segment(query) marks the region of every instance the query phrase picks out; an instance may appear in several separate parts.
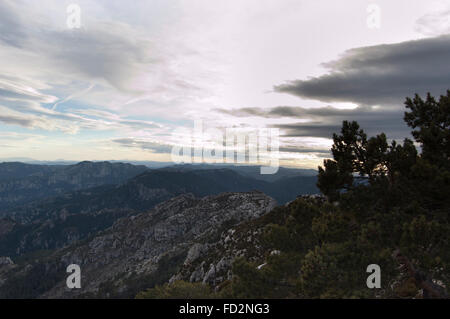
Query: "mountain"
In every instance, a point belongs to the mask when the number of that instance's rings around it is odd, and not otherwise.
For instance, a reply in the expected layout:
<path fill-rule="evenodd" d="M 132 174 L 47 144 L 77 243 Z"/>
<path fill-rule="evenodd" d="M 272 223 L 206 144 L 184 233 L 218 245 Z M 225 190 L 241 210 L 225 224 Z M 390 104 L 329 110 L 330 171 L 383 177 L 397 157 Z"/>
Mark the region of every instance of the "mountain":
<path fill-rule="evenodd" d="M 97 162 L 83 162 L 73 165 L 36 165 L 13 162 L 11 163 L 0 163 L 0 213 L 8 209 L 34 201 L 45 198 L 52 197 L 71 191 L 94 187 L 99 185 L 118 184 L 123 182 L 147 170 L 147 167 L 121 163 Z"/>
<path fill-rule="evenodd" d="M 300 194 L 310 194 L 317 193 L 316 178 L 309 176 L 300 176 L 289 178 L 283 178 L 271 183 L 243 176 L 229 169 L 198 170 L 178 171 L 161 169 L 159 170 L 149 170 L 119 185 L 106 185 L 72 192 L 56 197 L 50 198 L 5 211 L 3 215 L 24 223 L 54 218 L 64 211 L 69 215 L 73 214 L 94 212 L 103 209 L 126 208 L 137 210 L 148 209 L 165 200 L 184 193 L 192 193 L 197 196 L 203 196 L 233 191 L 235 192 L 259 190 L 273 197 L 282 204 L 295 198 Z"/>
<path fill-rule="evenodd" d="M 13 208 L 3 213 L 3 217 L 12 218 L 16 223 L 7 234 L 0 235 L 0 255 L 15 256 L 35 251 L 57 249 L 92 235 L 111 226 L 117 219 L 151 209 L 156 205 L 166 200 L 182 194 L 191 193 L 199 197 L 228 192 L 243 192 L 255 190 L 261 191 L 271 196 L 281 204 L 294 199 L 299 194 L 315 193 L 316 177 L 299 177 L 286 178 L 270 183 L 243 176 L 229 169 L 219 169 L 209 170 L 205 169 L 196 171 L 149 170 L 119 185 L 105 185 L 94 188 L 67 193 L 63 195 L 38 201 L 19 207 Z"/>
<path fill-rule="evenodd" d="M 320 192 L 316 186 L 317 182 L 317 176 L 294 176 L 292 177 L 287 177 L 281 178 L 268 185 L 268 188 L 264 189 L 263 191 L 273 197 L 281 204 L 285 204 L 295 199 L 299 195 L 306 195 L 319 194 Z"/>
<path fill-rule="evenodd" d="M 254 179 L 261 180 L 269 182 L 273 182 L 279 180 L 283 178 L 301 176 L 312 177 L 317 175 L 318 171 L 314 169 L 301 169 L 293 168 L 279 167 L 277 173 L 273 174 L 261 174 L 261 166 L 241 165 L 217 164 L 179 164 L 163 168 L 164 170 L 177 171 L 209 170 L 218 169 L 229 169 L 243 176 L 249 177 Z"/>
<path fill-rule="evenodd" d="M 12 157 L 8 158 L 1 158 L 0 161 L 3 162 L 18 162 L 26 164 L 41 165 L 47 165 L 51 166 L 60 165 L 74 165 L 78 163 L 79 163 L 79 161 L 67 160 L 62 159 L 50 160 L 36 160 L 31 158 L 21 157 Z"/>
<path fill-rule="evenodd" d="M 38 297 L 49 298 L 96 297 L 134 297 L 139 291 L 167 281 L 182 265 L 187 263 L 199 253 L 196 249 L 198 242 L 214 242 L 220 239 L 222 233 L 235 225 L 260 217 L 272 210 L 276 203 L 273 199 L 260 192 L 249 192 L 245 193 L 225 193 L 218 195 L 197 198 L 191 194 L 185 194 L 171 199 L 158 205 L 152 210 L 119 219 L 113 226 L 89 239 L 50 253 L 45 256 L 34 256 L 31 261 L 19 261 L 14 264 L 10 259 L 5 259 L 5 265 L 0 265 L 0 298 L 33 298 Z M 74 263 L 80 265 L 82 272 L 82 289 L 68 290 L 65 285 L 66 267 Z"/>
<path fill-rule="evenodd" d="M 63 165 L 74 165 L 80 162 L 79 161 L 59 159 L 55 160 L 37 160 L 30 158 L 24 158 L 19 157 L 15 158 L 0 158 L 0 162 L 19 162 L 23 164 L 44 165 L 52 166 Z M 164 167 L 173 166 L 173 162 L 146 161 L 126 160 L 107 160 L 105 161 L 91 161 L 94 162 L 100 162 L 121 163 L 125 163 L 134 165 L 139 166 L 145 166 L 149 168 L 153 168 L 155 169 Z"/>
<path fill-rule="evenodd" d="M 4 182 L 14 180 L 20 180 L 32 176 L 42 176 L 50 174 L 56 172 L 64 167 L 61 165 L 35 165 L 18 162 L 4 162 L 0 164 L 0 182 Z"/>

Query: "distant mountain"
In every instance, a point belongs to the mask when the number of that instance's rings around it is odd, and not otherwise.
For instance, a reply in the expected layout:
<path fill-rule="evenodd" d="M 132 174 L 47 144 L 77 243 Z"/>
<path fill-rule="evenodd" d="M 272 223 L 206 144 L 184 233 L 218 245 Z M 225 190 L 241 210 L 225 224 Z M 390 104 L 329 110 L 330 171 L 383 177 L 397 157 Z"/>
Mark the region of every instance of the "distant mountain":
<path fill-rule="evenodd" d="M 64 209 L 69 215 L 81 212 L 86 213 L 97 211 L 103 209 L 126 208 L 137 210 L 150 209 L 156 204 L 180 194 L 191 193 L 198 197 L 226 192 L 239 192 L 257 190 L 261 191 L 273 197 L 281 204 L 294 199 L 300 194 L 313 194 L 318 192 L 316 185 L 316 176 L 300 176 L 283 178 L 271 183 L 244 176 L 229 169 L 210 169 L 178 171 L 174 170 L 160 169 L 158 170 L 148 170 L 136 176 L 121 184 L 115 185 L 107 185 L 71 192 L 60 196 L 39 201 L 9 210 L 2 215 L 8 216 L 22 222 L 29 222 L 48 219 L 56 216 Z"/>
<path fill-rule="evenodd" d="M 52 166 L 57 165 L 73 165 L 78 163 L 81 161 L 77 161 L 60 159 L 45 161 L 47 160 L 36 160 L 31 158 L 21 157 L 15 157 L 13 158 L 2 158 L 1 157 L 0 162 L 18 162 L 26 164 L 39 165 L 48 165 Z"/>
<path fill-rule="evenodd" d="M 119 185 L 103 185 L 98 187 L 69 192 L 62 195 L 37 201 L 5 211 L 2 217 L 10 217 L 21 223 L 32 223 L 58 219 L 60 215 L 95 214 L 105 209 L 116 209 L 123 208 L 135 210 L 147 210 L 159 203 L 181 194 L 191 193 L 197 196 L 204 196 L 229 191 L 247 191 L 257 189 L 265 189 L 269 188 L 269 183 L 248 178 L 240 175 L 230 170 L 205 170 L 181 172 L 161 170 L 149 170 Z"/>
<path fill-rule="evenodd" d="M 280 167 L 277 174 L 269 175 L 260 175 L 260 166 L 220 166 L 220 169 L 213 165 L 207 165 L 202 164 L 198 165 L 179 165 L 161 169 L 158 171 L 177 172 L 181 174 L 192 173 L 199 176 L 213 179 L 215 183 L 212 190 L 216 187 L 215 191 L 221 192 L 228 191 L 247 191 L 255 189 L 259 190 L 276 199 L 279 204 L 284 204 L 295 199 L 299 194 L 317 194 L 319 191 L 316 185 L 317 181 L 317 173 L 315 170 L 303 169 L 293 169 Z M 215 169 L 210 167 L 216 167 Z"/>
<path fill-rule="evenodd" d="M 64 167 L 60 165 L 35 165 L 18 162 L 4 162 L 0 164 L 0 182 L 18 180 L 26 178 L 32 176 L 41 176 L 50 174 L 56 172 Z"/>
<path fill-rule="evenodd" d="M 277 180 L 269 185 L 265 192 L 277 200 L 279 204 L 284 204 L 293 200 L 299 195 L 304 195 L 319 194 L 320 192 L 316 185 L 317 183 L 317 176 L 294 176 L 292 177 L 287 177 L 281 178 Z"/>
<path fill-rule="evenodd" d="M 40 199 L 57 196 L 67 192 L 77 190 L 110 184 L 119 184 L 147 170 L 147 167 L 121 163 L 97 162 L 83 162 L 73 165 L 36 165 L 17 162 L 10 163 L 0 163 L 0 212 L 13 207 L 31 202 Z"/>
<path fill-rule="evenodd" d="M 115 163 L 126 163 L 134 165 L 142 165 L 152 169 L 157 169 L 165 167 L 172 166 L 173 164 L 173 162 L 166 162 L 148 161 L 144 161 L 124 160 L 118 160 L 120 161 L 115 160 L 111 160 L 108 162 Z"/>
<path fill-rule="evenodd" d="M 59 159 L 55 160 L 37 160 L 29 158 L 23 158 L 17 157 L 19 158 L 0 158 L 0 162 L 18 162 L 26 164 L 55 166 L 56 165 L 74 165 L 80 162 L 79 161 Z M 173 162 L 144 161 L 126 160 L 107 160 L 103 161 L 91 161 L 97 163 L 102 162 L 119 163 L 123 163 L 135 165 L 139 166 L 140 165 L 146 166 L 150 168 L 156 169 L 164 167 L 173 166 Z"/>
<path fill-rule="evenodd" d="M 205 170 L 220 169 L 229 169 L 234 171 L 244 176 L 250 177 L 255 179 L 260 180 L 271 182 L 287 177 L 304 176 L 317 176 L 317 170 L 313 169 L 301 169 L 293 168 L 279 167 L 277 173 L 273 174 L 261 174 L 261 166 L 240 165 L 218 164 L 180 164 L 163 168 L 164 170 L 179 171 Z"/>

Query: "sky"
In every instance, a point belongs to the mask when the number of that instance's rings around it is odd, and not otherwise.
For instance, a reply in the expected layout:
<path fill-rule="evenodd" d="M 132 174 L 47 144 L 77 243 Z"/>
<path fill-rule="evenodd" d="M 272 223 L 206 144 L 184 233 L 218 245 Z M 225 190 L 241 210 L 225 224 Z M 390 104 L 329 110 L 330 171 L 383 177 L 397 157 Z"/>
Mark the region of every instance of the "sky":
<path fill-rule="evenodd" d="M 375 0 L 371 1 L 357 0 L 336 1 L 328 0 L 150 0 L 146 1 L 100 0 L 67 1 L 63 0 L 0 0 L 0 159 L 17 158 L 32 158 L 36 160 L 122 160 L 170 162 L 172 148 L 189 144 L 187 137 L 199 121 L 205 130 L 204 141 L 211 148 L 224 146 L 205 129 L 246 133 L 270 129 L 279 130 L 280 165 L 315 168 L 328 156 L 333 133 L 338 132 L 343 120 L 356 120 L 370 136 L 384 131 L 390 139 L 400 140 L 411 135 L 402 121 L 405 97 L 429 92 L 437 96 L 450 89 L 450 0 Z M 73 8 L 73 4 L 80 9 L 79 16 Z"/>

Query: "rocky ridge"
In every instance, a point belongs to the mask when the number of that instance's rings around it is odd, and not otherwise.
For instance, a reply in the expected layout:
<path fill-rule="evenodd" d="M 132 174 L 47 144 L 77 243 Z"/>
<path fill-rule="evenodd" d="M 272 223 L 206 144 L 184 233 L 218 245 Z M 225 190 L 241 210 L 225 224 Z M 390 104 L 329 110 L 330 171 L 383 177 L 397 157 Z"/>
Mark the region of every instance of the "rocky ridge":
<path fill-rule="evenodd" d="M 257 191 L 242 193 L 227 193 L 201 198 L 197 198 L 190 194 L 181 195 L 158 205 L 151 211 L 119 219 L 112 227 L 92 238 L 57 251 L 49 256 L 42 258 L 27 266 L 14 265 L 8 273 L 12 283 L 15 277 L 27 278 L 39 269 L 46 273 L 45 278 L 41 275 L 37 279 L 44 280 L 52 278 L 44 291 L 37 291 L 33 297 L 50 298 L 95 297 L 132 297 L 139 291 L 167 281 L 177 273 L 182 265 L 186 265 L 197 258 L 202 252 L 203 243 L 214 243 L 220 241 L 230 228 L 246 221 L 257 219 L 272 210 L 276 204 L 275 200 Z M 68 290 L 65 283 L 66 274 L 64 269 L 70 264 L 79 264 L 82 271 L 82 289 Z M 0 286 L 0 295 L 5 293 L 9 283 Z"/>

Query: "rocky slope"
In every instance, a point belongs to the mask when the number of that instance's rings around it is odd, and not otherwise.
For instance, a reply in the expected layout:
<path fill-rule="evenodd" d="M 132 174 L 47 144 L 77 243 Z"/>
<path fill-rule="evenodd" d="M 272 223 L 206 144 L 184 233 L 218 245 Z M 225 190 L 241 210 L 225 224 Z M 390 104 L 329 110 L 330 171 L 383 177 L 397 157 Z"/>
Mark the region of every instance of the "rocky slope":
<path fill-rule="evenodd" d="M 220 288 L 224 283 L 232 278 L 232 266 L 236 258 L 243 257 L 248 261 L 253 262 L 258 265 L 259 269 L 265 266 L 268 256 L 279 254 L 279 251 L 267 249 L 263 242 L 264 231 L 269 224 L 276 222 L 278 218 L 275 209 L 269 213 L 264 215 L 259 218 L 250 220 L 236 225 L 221 233 L 219 239 L 214 242 L 199 242 L 190 249 L 184 263 L 172 277 L 169 281 L 169 284 L 177 280 L 181 280 L 194 283 L 199 282 L 209 285 L 214 288 Z M 325 201 L 325 197 L 320 195 L 299 195 L 297 200 L 318 204 L 323 204 Z M 288 210 L 293 202 L 284 205 Z"/>
<path fill-rule="evenodd" d="M 244 193 L 228 193 L 200 198 L 187 194 L 176 197 L 158 205 L 151 211 L 119 219 L 112 227 L 89 239 L 41 257 L 35 258 L 31 261 L 23 261 L 13 265 L 0 266 L 0 297 L 31 297 L 51 298 L 94 297 L 132 297 L 139 291 L 167 281 L 179 272 L 182 265 L 190 264 L 202 251 L 204 243 L 215 243 L 221 241 L 230 228 L 243 222 L 259 218 L 271 210 L 277 203 L 271 198 L 257 191 Z M 82 289 L 68 290 L 65 284 L 66 266 L 73 263 L 80 265 L 82 272 Z"/>

